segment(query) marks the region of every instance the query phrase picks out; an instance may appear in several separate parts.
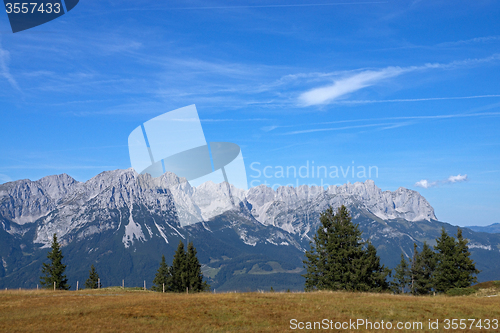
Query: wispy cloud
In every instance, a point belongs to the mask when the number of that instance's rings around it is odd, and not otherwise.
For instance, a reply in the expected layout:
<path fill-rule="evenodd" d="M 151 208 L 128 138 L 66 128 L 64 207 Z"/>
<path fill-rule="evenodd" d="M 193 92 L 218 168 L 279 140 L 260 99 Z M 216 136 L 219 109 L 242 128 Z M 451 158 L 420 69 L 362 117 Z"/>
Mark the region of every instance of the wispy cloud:
<path fill-rule="evenodd" d="M 280 127 L 276 125 L 273 125 L 269 126 L 265 126 L 260 129 L 263 130 L 265 132 L 269 132 L 277 128 L 278 128 Z"/>
<path fill-rule="evenodd" d="M 468 96 L 446 97 L 435 97 L 423 98 L 401 99 L 375 100 L 356 100 L 338 101 L 334 102 L 337 104 L 362 104 L 383 103 L 387 103 L 410 102 L 434 101 L 447 100 L 455 100 L 470 99 L 493 98 L 499 98 L 500 95 L 478 95 L 474 96 Z"/>
<path fill-rule="evenodd" d="M 340 97 L 353 92 L 372 85 L 382 80 L 400 75 L 408 70 L 398 67 L 390 67 L 377 71 L 368 70 L 351 76 L 342 78 L 327 86 L 313 89 L 303 93 L 299 96 L 299 100 L 306 106 L 322 104 L 326 104 Z"/>
<path fill-rule="evenodd" d="M 95 169 L 100 170 L 108 170 L 117 169 L 120 167 L 116 165 L 74 165 L 52 164 L 28 165 L 15 165 L 3 166 L 2 169 L 11 170 L 30 170 L 41 169 L 66 170 L 91 170 Z"/>
<path fill-rule="evenodd" d="M 346 126 L 342 127 L 324 128 L 314 129 L 302 130 L 294 131 L 283 133 L 283 135 L 292 135 L 310 133 L 318 132 L 333 131 L 337 131 L 353 129 L 365 128 L 376 127 L 380 127 L 380 129 L 389 128 L 397 124 L 393 123 L 383 123 L 381 124 L 370 124 L 362 125 Z"/>
<path fill-rule="evenodd" d="M 4 174 L 0 174 L 0 183 L 3 183 L 12 181 L 12 180 L 9 176 Z"/>
<path fill-rule="evenodd" d="M 398 67 L 388 67 L 378 70 L 364 70 L 354 74 L 350 72 L 335 81 L 331 84 L 317 88 L 314 88 L 300 94 L 298 99 L 300 104 L 304 106 L 323 105 L 332 103 L 345 96 L 361 89 L 375 85 L 384 80 L 402 75 L 407 73 L 432 69 L 452 69 L 460 67 L 471 66 L 498 60 L 500 60 L 500 54 L 493 54 L 491 57 L 468 59 L 443 64 L 441 63 L 430 63 L 420 66 Z M 357 101 L 352 102 L 346 101 L 340 101 L 346 103 L 375 103 L 376 101 Z M 419 99 L 408 99 L 406 100 L 388 100 L 391 101 L 416 101 Z M 489 97 L 497 95 L 485 95 L 482 97 Z M 460 100 L 460 97 L 455 98 Z"/>
<path fill-rule="evenodd" d="M 500 112 L 477 112 L 475 113 L 445 114 L 439 115 L 406 116 L 396 117 L 371 118 L 344 120 L 314 123 L 308 125 L 327 125 L 351 123 L 357 123 L 370 122 L 370 124 L 327 128 L 317 128 L 302 130 L 298 130 L 282 133 L 282 135 L 287 135 L 302 134 L 318 132 L 333 131 L 353 129 L 364 128 L 374 128 L 377 130 L 387 130 L 415 124 L 424 121 L 433 121 L 450 119 L 461 118 L 488 117 L 500 117 Z M 269 132 L 281 128 L 288 128 L 298 126 L 303 126 L 308 124 L 302 124 L 298 125 L 274 125 L 261 128 L 264 131 Z M 387 121 L 392 121 L 388 123 Z"/>
<path fill-rule="evenodd" d="M 251 5 L 242 5 L 220 6 L 202 6 L 182 7 L 160 6 L 143 6 L 139 8 L 125 8 L 113 10 L 114 11 L 151 11 L 166 10 L 170 11 L 181 10 L 213 10 L 236 9 L 266 8 L 276 8 L 299 7 L 317 7 L 334 6 L 357 5 L 384 4 L 390 3 L 388 1 L 360 1 L 356 2 L 343 2 L 321 3 L 314 3 L 292 4 L 273 4 Z M 107 13 L 113 11 L 106 11 Z"/>
<path fill-rule="evenodd" d="M 488 36 L 484 37 L 478 37 L 470 39 L 450 42 L 446 42 L 438 44 L 436 45 L 442 47 L 454 46 L 470 44 L 477 43 L 484 43 L 491 42 L 500 41 L 500 36 Z"/>
<path fill-rule="evenodd" d="M 426 179 L 421 180 L 415 183 L 415 186 L 418 187 L 425 188 L 425 189 L 438 186 L 444 184 L 449 184 L 467 181 L 468 179 L 467 173 L 463 175 L 459 174 L 460 175 L 453 176 L 453 175 L 444 180 L 430 181 Z"/>
<path fill-rule="evenodd" d="M 221 6 L 199 7 L 190 7 L 168 8 L 169 9 L 198 10 L 201 9 L 227 9 L 250 8 L 270 8 L 293 7 L 306 7 L 329 6 L 354 5 L 380 4 L 388 3 L 388 1 L 359 1 L 357 2 L 345 2 L 323 3 L 296 4 L 279 4 L 271 5 L 273 4 L 261 5 L 247 5 L 225 6 Z"/>
<path fill-rule="evenodd" d="M 20 92 L 21 92 L 21 90 L 17 82 L 10 72 L 9 66 L 8 65 L 10 58 L 10 54 L 7 50 L 3 49 L 1 43 L 0 44 L 0 77 L 4 77 L 14 89 Z"/>
<path fill-rule="evenodd" d="M 202 122 L 244 122 L 257 121 L 255 122 L 264 121 L 269 121 L 273 119 L 268 118 L 247 118 L 241 119 L 229 118 L 219 119 L 203 118 L 199 120 Z"/>

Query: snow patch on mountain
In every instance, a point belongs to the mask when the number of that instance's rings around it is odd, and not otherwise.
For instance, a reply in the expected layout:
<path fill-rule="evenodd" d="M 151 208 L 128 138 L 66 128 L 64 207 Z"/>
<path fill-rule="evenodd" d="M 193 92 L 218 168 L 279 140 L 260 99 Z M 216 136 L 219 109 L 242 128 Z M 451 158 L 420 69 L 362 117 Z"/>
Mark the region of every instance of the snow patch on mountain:
<path fill-rule="evenodd" d="M 135 222 L 133 218 L 133 211 L 130 207 L 129 222 L 125 227 L 125 233 L 123 237 L 122 241 L 126 249 L 127 248 L 134 244 L 134 240 L 146 241 L 146 239 L 141 227 L 141 225 Z"/>
<path fill-rule="evenodd" d="M 468 245 L 469 249 L 477 248 L 491 251 L 492 249 L 491 245 L 484 245 L 476 243 L 469 243 Z"/>
<path fill-rule="evenodd" d="M 381 220 L 402 219 L 413 222 L 436 219 L 433 208 L 418 192 L 402 188 L 395 191 L 382 191 L 372 180 L 325 188 L 318 186 L 281 187 L 274 189 L 261 185 L 245 191 L 226 183 L 216 184 L 210 181 L 195 187 L 185 180 L 169 172 L 155 179 L 148 175 L 139 175 L 132 169 L 103 172 L 83 184 L 66 175 L 48 176 L 37 181 L 21 180 L 0 185 L 0 216 L 19 225 L 36 222 L 34 242 L 49 247 L 54 232 L 61 238 L 77 230 L 77 238 L 85 237 L 110 229 L 123 233 L 122 238 L 125 247 L 130 247 L 137 241 L 146 241 L 145 229 L 150 237 L 161 237 L 167 242 L 169 233 L 184 236 L 180 230 L 188 225 L 201 222 L 205 223 L 227 212 L 233 212 L 234 221 L 245 220 L 279 228 L 285 234 L 293 234 L 308 239 L 311 231 L 316 231 L 320 213 L 330 206 L 335 209 L 341 205 L 353 208 L 353 217 L 359 217 L 362 212 L 366 216 Z M 242 232 L 241 237 L 249 244 L 256 244 L 256 239 L 248 239 Z M 17 225 L 11 224 L 9 233 L 21 232 Z M 291 240 L 280 238 L 271 240 L 277 244 Z M 122 227 L 128 213 L 128 224 Z M 159 234 L 153 231 L 157 227 Z"/>
<path fill-rule="evenodd" d="M 167 238 L 162 227 L 157 224 L 155 220 L 154 223 L 159 232 L 161 236 L 165 241 L 168 244 L 169 243 Z"/>

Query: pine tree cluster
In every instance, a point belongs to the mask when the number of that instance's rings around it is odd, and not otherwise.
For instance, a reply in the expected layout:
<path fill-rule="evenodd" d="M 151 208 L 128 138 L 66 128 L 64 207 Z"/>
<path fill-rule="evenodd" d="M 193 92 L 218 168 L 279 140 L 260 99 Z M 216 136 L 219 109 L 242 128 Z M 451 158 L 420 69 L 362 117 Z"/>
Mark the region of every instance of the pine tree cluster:
<path fill-rule="evenodd" d="M 363 241 L 358 225 L 353 224 L 349 211 L 342 205 L 335 214 L 331 207 L 321 214 L 320 219 L 321 224 L 311 243 L 311 250 L 305 253 L 306 280 L 305 291 L 318 290 L 381 291 L 390 288 L 386 278 L 392 272 L 381 264 L 375 248 L 369 241 Z M 422 251 L 418 252 L 416 243 L 414 246 L 413 256 L 408 263 L 402 253 L 400 263 L 394 270 L 394 278 L 390 285 L 395 293 L 410 292 L 415 295 L 420 295 L 447 291 L 454 288 L 467 288 L 477 281 L 476 276 L 479 272 L 470 256 L 467 239 L 463 237 L 462 230 L 458 228 L 456 238 L 449 236 L 443 227 L 440 238 L 436 240 L 434 250 L 424 241 Z M 155 291 L 184 292 L 201 292 L 209 289 L 209 285 L 204 281 L 196 250 L 190 241 L 186 252 L 183 242 L 180 241 L 171 266 L 167 265 L 163 255 L 151 289 Z M 42 286 L 65 290 L 70 288 L 64 273 L 66 266 L 62 262 L 63 256 L 55 233 L 50 251 L 47 256 L 51 263 L 43 263 L 41 281 Z M 99 276 L 92 264 L 85 288 L 95 289 L 99 288 Z"/>
<path fill-rule="evenodd" d="M 477 281 L 476 275 L 479 273 L 472 259 L 470 259 L 470 253 L 468 247 L 468 240 L 463 238 L 462 231 L 459 227 L 456 238 L 449 236 L 443 228 L 441 232 L 441 236 L 436 240 L 436 244 L 433 251 L 425 241 L 421 252 L 417 252 L 417 245 L 414 243 L 414 252 L 410 262 L 406 261 L 403 254 L 401 256 L 401 262 L 395 269 L 394 279 L 392 285 L 394 292 L 399 293 L 409 292 L 415 295 L 422 295 L 436 292 L 443 293 L 454 288 L 467 288 Z"/>
<path fill-rule="evenodd" d="M 153 282 L 152 290 L 156 291 L 185 292 L 198 292 L 208 290 L 210 286 L 203 280 L 203 275 L 201 271 L 201 266 L 198 260 L 196 250 L 191 241 L 188 245 L 187 251 L 184 250 L 184 245 L 181 240 L 174 256 L 173 263 L 171 267 L 166 264 L 164 255 Z M 54 282 L 56 289 L 69 290 L 70 287 L 64 274 L 66 267 L 62 262 L 63 256 L 57 238 L 56 234 L 53 235 L 52 249 L 46 257 L 50 260 L 49 264 L 43 263 L 42 271 L 43 275 L 40 277 L 41 285 L 49 289 L 54 288 Z M 91 265 L 88 278 L 85 283 L 85 288 L 92 289 L 97 289 L 101 287 L 99 276 L 94 266 L 95 265 Z"/>
<path fill-rule="evenodd" d="M 311 243 L 311 250 L 306 252 L 304 262 L 307 272 L 303 275 L 306 279 L 305 286 L 305 291 L 319 290 L 379 291 L 388 289 L 389 285 L 386 279 L 390 272 L 385 266 L 380 264 L 380 259 L 377 255 L 375 247 L 368 241 L 363 241 L 358 225 L 353 224 L 350 214 L 346 207 L 342 205 L 335 214 L 331 207 L 321 214 L 320 219 L 321 224 Z"/>
<path fill-rule="evenodd" d="M 152 290 L 160 292 L 164 291 L 173 292 L 201 292 L 209 289 L 209 285 L 203 280 L 203 275 L 201 271 L 201 266 L 197 258 L 197 252 L 191 241 L 188 245 L 187 251 L 184 250 L 184 245 L 181 240 L 174 256 L 172 266 L 169 267 L 166 263 L 164 255 L 163 257 L 153 282 Z"/>

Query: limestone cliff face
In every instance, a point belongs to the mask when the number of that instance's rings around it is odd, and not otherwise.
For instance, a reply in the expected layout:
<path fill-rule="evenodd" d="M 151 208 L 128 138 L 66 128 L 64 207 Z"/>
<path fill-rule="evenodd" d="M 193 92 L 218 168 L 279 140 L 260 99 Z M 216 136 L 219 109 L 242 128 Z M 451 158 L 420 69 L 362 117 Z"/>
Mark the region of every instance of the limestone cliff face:
<path fill-rule="evenodd" d="M 159 235 L 167 241 L 169 233 L 177 233 L 176 229 L 195 223 L 212 219 L 229 211 L 237 212 L 246 218 L 262 224 L 277 227 L 288 233 L 306 235 L 317 228 L 319 214 L 329 206 L 336 208 L 343 204 L 353 208 L 359 213 L 370 214 L 383 220 L 402 219 L 413 222 L 436 220 L 433 208 L 418 192 L 402 188 L 393 192 L 380 190 L 371 179 L 361 183 L 332 186 L 326 189 L 317 186 L 281 187 L 276 190 L 261 185 L 245 191 L 224 183 L 218 184 L 208 182 L 193 188 L 183 179 L 169 172 L 158 178 L 138 174 L 132 169 L 103 172 L 83 184 L 65 174 L 45 177 L 37 181 L 21 180 L 0 185 L 0 216 L 21 226 L 37 221 L 34 242 L 49 245 L 52 233 L 57 233 L 60 237 L 78 231 L 74 237 L 80 238 L 110 229 L 120 230 L 123 235 L 123 243 L 126 248 L 136 241 L 147 241 L 146 234 Z M 142 222 L 148 213 L 154 221 L 150 224 Z M 9 233 L 20 232 L 15 228 L 10 228 Z"/>

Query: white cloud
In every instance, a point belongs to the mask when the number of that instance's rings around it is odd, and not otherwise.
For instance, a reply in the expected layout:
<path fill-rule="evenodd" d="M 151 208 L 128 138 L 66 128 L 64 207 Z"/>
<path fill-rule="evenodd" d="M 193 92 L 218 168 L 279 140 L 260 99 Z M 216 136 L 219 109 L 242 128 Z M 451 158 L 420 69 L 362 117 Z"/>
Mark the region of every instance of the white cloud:
<path fill-rule="evenodd" d="M 416 187 L 421 187 L 426 189 L 429 188 L 438 186 L 442 184 L 447 184 L 461 182 L 469 180 L 467 174 L 463 175 L 460 174 L 456 176 L 451 176 L 444 180 L 432 181 L 432 182 L 428 180 L 424 179 L 417 182 L 415 184 Z"/>
<path fill-rule="evenodd" d="M 384 4 L 388 1 L 364 1 L 362 2 L 344 2 L 322 3 L 315 3 L 293 4 L 271 4 L 249 5 L 241 5 L 219 6 L 211 6 L 189 7 L 154 7 L 153 11 L 154 10 L 199 10 L 222 9 L 230 9 L 253 8 L 272 8 L 295 7 L 306 7 L 329 6 L 337 6 L 356 5 L 379 4 Z M 148 7 L 141 10 L 152 10 Z"/>
<path fill-rule="evenodd" d="M 398 99 L 376 100 L 355 100 L 341 101 L 335 102 L 341 104 L 362 104 L 385 103 L 409 102 L 435 101 L 446 100 L 476 99 L 487 98 L 496 98 L 500 97 L 500 95 L 496 94 L 490 95 L 482 95 L 466 96 L 444 97 L 417 98 L 405 99 Z"/>
<path fill-rule="evenodd" d="M 479 37 L 466 40 L 462 40 L 451 42 L 446 42 L 438 44 L 436 45 L 442 47 L 464 45 L 462 44 L 481 43 L 500 41 L 500 36 L 488 36 L 486 37 Z"/>
<path fill-rule="evenodd" d="M 12 181 L 12 179 L 8 176 L 4 174 L 0 174 L 0 183 L 3 183 Z"/>
<path fill-rule="evenodd" d="M 4 77 L 10 84 L 13 88 L 19 91 L 21 91 L 16 80 L 15 79 L 11 74 L 8 66 L 8 62 L 10 58 L 10 53 L 2 48 L 1 43 L 0 45 L 0 77 Z"/>
<path fill-rule="evenodd" d="M 313 89 L 303 93 L 299 96 L 299 100 L 306 106 L 324 104 L 326 104 L 344 95 L 372 85 L 384 79 L 397 76 L 409 70 L 398 67 L 388 67 L 378 71 L 367 70 L 349 77 L 345 77 L 336 81 L 331 85 Z"/>
<path fill-rule="evenodd" d="M 277 126 L 273 125 L 271 126 L 265 126 L 260 129 L 264 131 L 266 132 L 269 132 L 281 126 Z"/>
<path fill-rule="evenodd" d="M 378 70 L 365 70 L 352 75 L 352 73 L 334 81 L 332 84 L 309 90 L 300 94 L 298 99 L 301 105 L 305 106 L 320 105 L 328 104 L 348 94 L 356 91 L 376 84 L 383 80 L 399 76 L 403 74 L 422 70 L 437 69 L 447 70 L 468 66 L 472 66 L 490 62 L 500 60 L 500 54 L 494 54 L 488 57 L 469 59 L 447 63 L 428 63 L 420 66 L 398 67 L 388 67 Z M 475 97 L 477 98 L 491 97 L 488 95 Z M 416 100 L 392 100 L 395 101 L 418 101 Z M 323 73 L 322 77 L 328 77 L 328 75 Z M 363 101 L 360 103 L 373 102 L 371 101 Z"/>
<path fill-rule="evenodd" d="M 447 180 L 448 183 L 451 183 L 460 182 L 468 180 L 467 174 L 463 175 L 460 175 L 460 174 L 456 176 L 450 176 Z"/>
<path fill-rule="evenodd" d="M 425 180 L 418 181 L 420 182 L 415 183 L 415 186 L 424 188 L 428 189 L 427 188 L 433 187 L 437 185 L 437 182 L 428 182 L 430 181 L 423 179 Z"/>
<path fill-rule="evenodd" d="M 304 130 L 300 130 L 283 133 L 283 135 L 292 135 L 310 133 L 318 132 L 333 131 L 337 131 L 354 129 L 365 128 L 379 127 L 382 129 L 387 129 L 391 126 L 393 126 L 396 124 L 392 123 L 384 123 L 380 124 L 373 124 L 357 125 L 340 127 L 326 128 L 312 129 Z"/>

